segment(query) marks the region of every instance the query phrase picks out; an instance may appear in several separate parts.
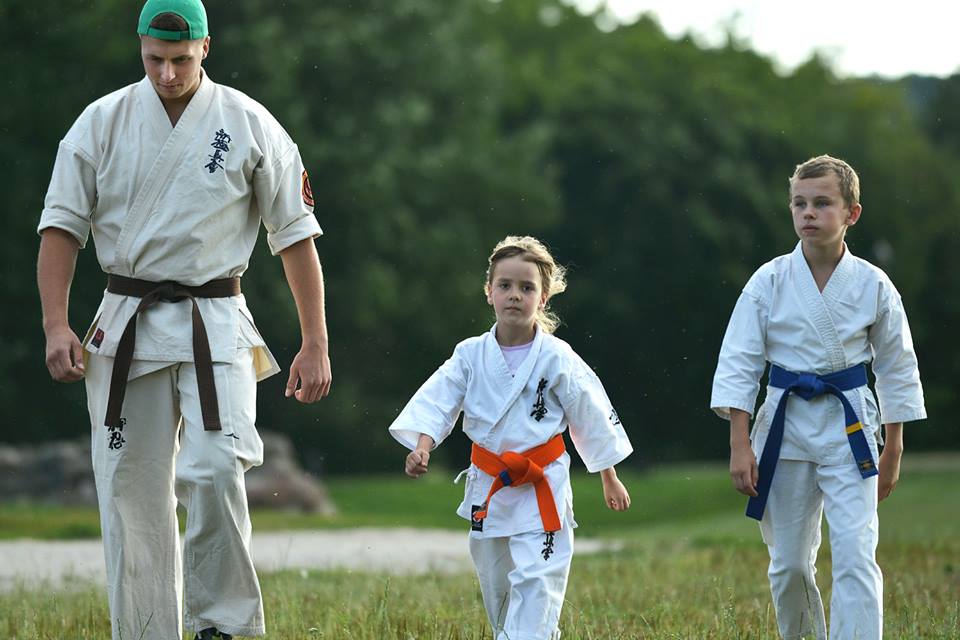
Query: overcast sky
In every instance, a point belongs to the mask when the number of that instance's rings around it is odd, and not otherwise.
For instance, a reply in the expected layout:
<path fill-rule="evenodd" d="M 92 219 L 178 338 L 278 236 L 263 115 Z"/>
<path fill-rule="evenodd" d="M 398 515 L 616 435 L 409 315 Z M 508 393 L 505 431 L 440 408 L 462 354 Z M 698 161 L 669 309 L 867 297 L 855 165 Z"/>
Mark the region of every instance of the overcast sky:
<path fill-rule="evenodd" d="M 732 24 L 734 33 L 750 42 L 755 50 L 773 57 L 784 69 L 789 70 L 808 59 L 814 50 L 824 51 L 838 75 L 880 75 L 894 78 L 910 73 L 945 76 L 960 72 L 960 3 L 956 0 L 910 0 L 905 2 L 845 0 L 793 0 L 606 0 L 609 11 L 620 20 L 631 21 L 644 12 L 652 12 L 667 33 L 675 37 L 691 31 L 704 44 L 715 45 L 724 42 L 725 24 Z M 604 4 L 604 0 L 566 0 L 589 12 Z"/>

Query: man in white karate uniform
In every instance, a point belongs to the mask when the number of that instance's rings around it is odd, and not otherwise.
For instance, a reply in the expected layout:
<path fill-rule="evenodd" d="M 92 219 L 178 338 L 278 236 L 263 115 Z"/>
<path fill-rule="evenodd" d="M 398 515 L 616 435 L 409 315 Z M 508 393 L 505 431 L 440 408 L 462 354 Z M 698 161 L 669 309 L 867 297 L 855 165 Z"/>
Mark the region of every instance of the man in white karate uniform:
<path fill-rule="evenodd" d="M 239 287 L 262 221 L 272 253 L 280 254 L 301 322 L 302 346 L 291 366 L 285 395 L 309 404 L 328 394 L 331 378 L 325 323 L 322 274 L 313 239 L 322 233 L 313 213 L 312 191 L 296 145 L 264 107 L 239 92 L 214 83 L 200 67 L 210 48 L 205 9 L 199 0 L 148 0 L 137 24 L 146 78 L 95 101 L 79 117 L 60 144 L 39 227 L 38 280 L 43 308 L 47 366 L 55 380 L 70 382 L 85 378 L 92 432 L 93 461 L 101 515 L 113 639 L 170 640 L 181 637 L 183 623 L 202 640 L 264 634 L 262 598 L 249 551 L 251 530 L 244 485 L 244 471 L 262 462 L 262 444 L 255 428 L 256 382 L 280 370 L 253 323 Z M 107 290 L 96 316 L 82 343 L 68 325 L 67 306 L 76 257 L 92 231 L 101 268 L 108 274 Z M 178 499 L 187 512 L 182 558 L 175 511 Z"/>
<path fill-rule="evenodd" d="M 882 633 L 882 575 L 875 558 L 879 534 L 877 503 L 892 491 L 898 480 L 902 446 L 902 423 L 926 418 L 916 356 L 900 294 L 882 270 L 852 254 L 844 241 L 846 230 L 860 220 L 859 179 L 847 162 L 821 155 L 798 166 L 790 182 L 790 206 L 799 242 L 792 253 L 778 257 L 759 268 L 746 284 L 733 311 L 723 342 L 713 385 L 711 408 L 731 423 L 731 473 L 736 490 L 751 496 L 746 514 L 760 520 L 761 533 L 770 553 L 769 577 L 781 637 L 792 640 L 811 635 L 821 640 L 827 637 L 824 609 L 814 576 L 823 513 L 828 520 L 833 566 L 830 636 L 833 640 L 879 640 Z M 769 361 L 769 385 L 748 441 L 748 423 L 755 406 L 760 380 Z M 875 375 L 879 408 L 867 384 L 866 363 Z M 885 425 L 887 441 L 880 456 L 881 424 Z"/>

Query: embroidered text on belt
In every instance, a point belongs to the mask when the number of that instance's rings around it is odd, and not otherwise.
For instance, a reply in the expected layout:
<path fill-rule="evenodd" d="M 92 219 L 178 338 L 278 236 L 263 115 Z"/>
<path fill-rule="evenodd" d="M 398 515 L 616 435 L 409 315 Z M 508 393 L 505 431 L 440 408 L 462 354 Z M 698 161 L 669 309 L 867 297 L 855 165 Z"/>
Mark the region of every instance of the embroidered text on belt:
<path fill-rule="evenodd" d="M 107 290 L 115 294 L 141 298 L 139 305 L 129 320 L 119 340 L 113 366 L 105 420 L 105 426 L 116 426 L 120 424 L 127 380 L 135 349 L 137 316 L 143 311 L 160 302 L 178 302 L 189 298 L 192 303 L 193 350 L 203 425 L 205 430 L 221 430 L 221 425 L 209 341 L 196 298 L 214 298 L 231 297 L 240 294 L 240 277 L 213 280 L 198 286 L 188 286 L 173 282 L 152 282 L 110 274 L 108 278 Z"/>
<path fill-rule="evenodd" d="M 784 432 L 786 407 L 789 396 L 793 392 L 808 401 L 823 394 L 831 394 L 840 400 L 844 410 L 847 438 L 861 475 L 864 479 L 879 474 L 863 431 L 862 424 L 855 411 L 843 392 L 867 385 L 866 365 L 860 364 L 841 371 L 821 376 L 810 373 L 796 374 L 771 363 L 769 379 L 770 386 L 784 390 L 776 409 L 758 467 L 759 477 L 756 496 L 749 499 L 745 515 L 761 521 L 769 493 L 781 446 Z"/>
<path fill-rule="evenodd" d="M 481 470 L 495 478 L 488 495 L 478 511 L 473 516 L 474 520 L 482 521 L 488 514 L 490 500 L 495 493 L 506 486 L 517 486 L 528 483 L 534 485 L 541 518 L 546 533 L 560 530 L 561 526 L 553 494 L 543 468 L 560 457 L 566 451 L 562 434 L 558 434 L 549 441 L 522 453 L 508 451 L 499 456 L 474 443 L 472 447 L 471 462 Z"/>

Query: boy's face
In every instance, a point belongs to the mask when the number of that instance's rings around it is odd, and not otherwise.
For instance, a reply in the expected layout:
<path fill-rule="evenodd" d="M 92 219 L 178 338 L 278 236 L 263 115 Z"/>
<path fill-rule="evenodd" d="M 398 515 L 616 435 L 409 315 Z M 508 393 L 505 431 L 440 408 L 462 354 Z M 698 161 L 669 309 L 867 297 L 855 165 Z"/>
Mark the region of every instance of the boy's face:
<path fill-rule="evenodd" d="M 841 246 L 847 228 L 858 221 L 862 207 L 858 204 L 848 206 L 841 193 L 838 176 L 832 173 L 821 177 L 796 180 L 791 186 L 791 196 L 790 205 L 795 231 L 805 246 L 828 249 Z"/>

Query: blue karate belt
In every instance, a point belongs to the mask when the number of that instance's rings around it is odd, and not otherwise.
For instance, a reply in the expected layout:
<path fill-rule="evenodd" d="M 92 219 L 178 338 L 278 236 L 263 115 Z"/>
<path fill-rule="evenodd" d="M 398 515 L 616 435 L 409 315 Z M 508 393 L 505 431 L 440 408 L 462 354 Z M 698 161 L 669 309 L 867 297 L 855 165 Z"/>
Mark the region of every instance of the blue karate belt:
<path fill-rule="evenodd" d="M 749 499 L 746 510 L 746 515 L 757 520 L 762 518 L 778 460 L 784 434 L 786 406 L 792 392 L 807 401 L 824 394 L 831 394 L 840 400 L 844 410 L 847 437 L 861 476 L 865 479 L 878 474 L 861 422 L 850 402 L 842 392 L 867 385 L 866 365 L 860 364 L 841 371 L 821 376 L 811 373 L 793 373 L 771 363 L 769 379 L 770 386 L 784 390 L 776 409 L 758 466 L 759 478 L 757 488 L 758 495 Z"/>

